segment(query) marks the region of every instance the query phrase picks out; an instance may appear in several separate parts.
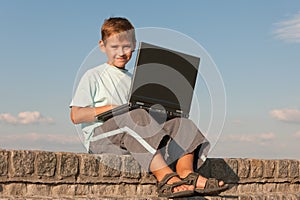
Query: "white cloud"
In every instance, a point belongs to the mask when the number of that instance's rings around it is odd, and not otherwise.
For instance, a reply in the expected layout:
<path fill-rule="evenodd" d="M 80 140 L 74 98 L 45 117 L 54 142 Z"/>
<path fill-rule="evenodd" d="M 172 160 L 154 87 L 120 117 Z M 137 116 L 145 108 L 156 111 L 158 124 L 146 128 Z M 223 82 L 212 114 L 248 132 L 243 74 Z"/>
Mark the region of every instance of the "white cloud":
<path fill-rule="evenodd" d="M 243 142 L 252 143 L 263 145 L 265 145 L 269 142 L 275 139 L 276 137 L 274 133 L 270 132 L 269 133 L 253 134 L 238 134 L 236 135 L 234 134 L 222 136 L 226 139 L 225 140 L 235 141 L 243 143 Z"/>
<path fill-rule="evenodd" d="M 275 109 L 270 112 L 270 114 L 272 117 L 281 121 L 289 122 L 293 122 L 300 123 L 300 110 L 294 109 Z"/>
<path fill-rule="evenodd" d="M 53 123 L 54 121 L 53 119 L 48 117 L 44 117 L 41 113 L 36 111 L 32 112 L 27 111 L 25 112 L 21 112 L 16 116 L 11 115 L 13 114 L 8 113 L 4 113 L 0 114 L 0 121 L 10 124 L 22 124 L 24 125 L 42 123 Z"/>
<path fill-rule="evenodd" d="M 299 12 L 296 14 L 290 19 L 276 23 L 277 28 L 274 32 L 275 36 L 275 38 L 285 41 L 295 43 L 300 43 L 300 12 Z"/>

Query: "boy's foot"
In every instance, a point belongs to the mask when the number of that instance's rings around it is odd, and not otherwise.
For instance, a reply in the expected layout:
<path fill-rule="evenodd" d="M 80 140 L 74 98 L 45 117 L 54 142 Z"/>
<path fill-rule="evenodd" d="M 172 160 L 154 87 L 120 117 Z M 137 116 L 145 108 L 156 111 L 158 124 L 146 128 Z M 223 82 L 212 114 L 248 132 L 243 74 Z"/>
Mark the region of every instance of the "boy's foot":
<path fill-rule="evenodd" d="M 177 192 L 182 191 L 189 190 L 193 191 L 194 190 L 194 186 L 192 185 L 183 184 L 179 186 L 178 186 L 173 189 L 173 192 Z M 180 179 L 178 175 L 176 176 L 175 176 L 170 179 L 169 180 L 167 183 L 168 184 L 173 184 L 179 182 L 183 181 L 181 180 L 183 179 Z"/>
<path fill-rule="evenodd" d="M 208 179 L 198 174 L 197 174 L 198 176 L 196 186 L 196 188 L 200 189 L 204 189 L 206 184 L 208 180 Z M 219 182 L 218 180 L 218 186 L 221 187 L 225 185 L 224 181 L 220 180 Z"/>
<path fill-rule="evenodd" d="M 157 186 L 157 190 L 160 197 L 167 197 L 171 198 L 180 197 L 185 197 L 192 196 L 194 193 L 194 187 L 193 185 L 189 185 L 184 181 L 182 181 L 179 177 L 177 173 L 169 173 L 171 174 L 166 174 L 163 179 L 158 182 Z"/>
<path fill-rule="evenodd" d="M 187 183 L 195 186 L 195 191 L 196 192 L 203 195 L 208 195 L 220 193 L 228 188 L 228 185 L 224 183 L 224 181 L 211 178 L 208 179 L 195 172 L 191 172 L 187 174 L 189 175 L 182 176 L 180 177 L 185 177 L 181 179 L 188 182 Z"/>

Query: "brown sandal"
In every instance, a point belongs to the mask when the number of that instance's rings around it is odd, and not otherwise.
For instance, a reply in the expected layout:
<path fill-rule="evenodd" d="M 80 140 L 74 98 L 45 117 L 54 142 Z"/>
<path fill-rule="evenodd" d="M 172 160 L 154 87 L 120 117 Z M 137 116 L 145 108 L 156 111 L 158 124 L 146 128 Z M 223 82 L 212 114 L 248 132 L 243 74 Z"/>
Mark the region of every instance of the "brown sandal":
<path fill-rule="evenodd" d="M 167 184 L 167 183 L 171 178 L 176 177 L 180 178 L 176 172 L 165 175 L 164 178 L 158 183 L 157 184 L 157 190 L 159 197 L 166 197 L 171 198 L 182 197 L 186 197 L 194 195 L 194 191 L 192 190 L 188 190 L 176 192 L 174 192 L 174 188 L 183 185 L 187 185 L 189 184 L 185 181 L 179 181 L 172 184 Z"/>
<path fill-rule="evenodd" d="M 214 195 L 219 193 L 229 188 L 227 184 L 222 185 L 224 186 L 219 186 L 219 182 L 218 180 L 214 178 L 210 178 L 206 181 L 204 189 L 196 188 L 197 181 L 200 175 L 199 173 L 194 172 L 192 173 L 191 173 L 186 177 L 181 180 L 188 182 L 186 183 L 194 186 L 195 188 L 195 192 L 199 194 L 204 196 L 205 195 Z"/>

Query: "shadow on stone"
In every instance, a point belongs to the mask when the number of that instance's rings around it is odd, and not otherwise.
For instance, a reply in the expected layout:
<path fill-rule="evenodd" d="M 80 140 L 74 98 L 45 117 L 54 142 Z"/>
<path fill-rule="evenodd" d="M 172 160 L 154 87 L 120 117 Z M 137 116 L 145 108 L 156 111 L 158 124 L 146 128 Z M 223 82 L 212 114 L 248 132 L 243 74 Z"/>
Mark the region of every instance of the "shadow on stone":
<path fill-rule="evenodd" d="M 238 163 L 236 159 L 228 159 L 214 158 L 210 158 L 205 161 L 205 163 L 196 171 L 198 172 L 203 176 L 207 178 L 215 178 L 219 180 L 223 180 L 226 184 L 229 184 L 229 189 L 233 187 L 238 184 L 239 178 L 237 173 L 238 167 Z"/>
<path fill-rule="evenodd" d="M 0 193 L 3 192 L 3 187 L 4 186 L 0 185 Z"/>

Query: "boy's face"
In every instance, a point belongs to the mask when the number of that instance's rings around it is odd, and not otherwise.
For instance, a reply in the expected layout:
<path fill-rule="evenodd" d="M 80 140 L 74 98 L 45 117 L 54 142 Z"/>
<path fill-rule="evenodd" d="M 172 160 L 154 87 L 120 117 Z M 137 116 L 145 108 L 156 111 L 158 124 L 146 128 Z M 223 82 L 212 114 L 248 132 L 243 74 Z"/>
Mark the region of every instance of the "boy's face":
<path fill-rule="evenodd" d="M 119 68 L 124 68 L 131 58 L 133 50 L 135 49 L 135 42 L 133 42 L 130 38 L 125 35 L 121 34 L 115 34 L 109 37 L 108 37 L 106 41 L 105 42 L 101 40 L 99 42 L 100 47 L 101 51 L 105 53 L 107 56 L 108 60 L 108 64 L 115 66 Z"/>

